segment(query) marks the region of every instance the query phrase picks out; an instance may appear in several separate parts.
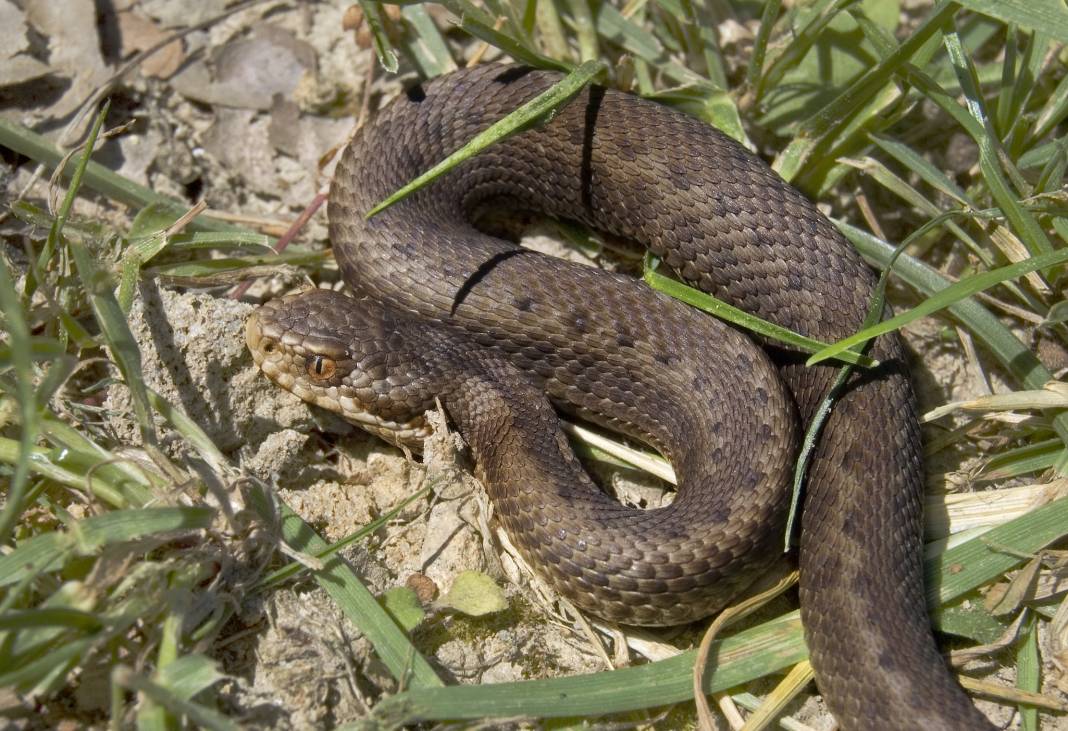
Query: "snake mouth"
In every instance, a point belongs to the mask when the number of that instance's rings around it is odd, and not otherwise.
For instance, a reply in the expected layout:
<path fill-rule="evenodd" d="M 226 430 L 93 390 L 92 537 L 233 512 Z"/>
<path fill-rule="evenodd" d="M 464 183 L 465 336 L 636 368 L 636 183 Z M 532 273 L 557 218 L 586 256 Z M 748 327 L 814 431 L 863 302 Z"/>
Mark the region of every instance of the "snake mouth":
<path fill-rule="evenodd" d="M 285 358 L 285 353 L 280 343 L 282 333 L 276 324 L 264 318 L 264 314 L 268 314 L 269 305 L 265 305 L 252 313 L 246 321 L 245 330 L 245 341 L 255 364 L 274 380 L 277 380 L 274 375 L 277 371 L 278 362 Z"/>
<path fill-rule="evenodd" d="M 294 343 L 289 343 L 286 335 L 288 330 L 279 318 L 282 309 L 295 295 L 290 295 L 264 304 L 248 317 L 245 327 L 245 341 L 255 364 L 271 381 L 303 398 L 309 398 L 301 392 L 298 381 L 294 376 L 297 359 L 302 359 L 302 355 L 293 348 Z"/>
<path fill-rule="evenodd" d="M 260 346 L 263 341 L 263 331 L 259 316 L 259 311 L 255 311 L 248 318 L 245 325 L 245 339 L 246 345 L 252 356 L 254 362 L 257 366 L 261 366 L 267 355 Z"/>

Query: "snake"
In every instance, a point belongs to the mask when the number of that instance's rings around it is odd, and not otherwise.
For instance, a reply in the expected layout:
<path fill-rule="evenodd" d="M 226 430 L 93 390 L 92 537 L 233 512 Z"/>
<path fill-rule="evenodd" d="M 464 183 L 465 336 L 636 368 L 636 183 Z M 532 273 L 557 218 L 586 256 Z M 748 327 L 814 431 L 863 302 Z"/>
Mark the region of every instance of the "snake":
<path fill-rule="evenodd" d="M 780 557 L 800 436 L 827 396 L 840 368 L 832 362 L 806 366 L 807 353 L 764 337 L 755 337 L 659 292 L 626 274 L 563 260 L 522 247 L 500 230 L 499 211 L 552 217 L 644 246 L 682 281 L 760 318 L 827 343 L 858 331 L 870 306 L 876 275 L 827 217 L 746 147 L 694 117 L 621 91 L 590 84 L 550 116 L 492 145 L 380 213 L 365 216 L 377 203 L 561 80 L 558 72 L 491 64 L 458 71 L 410 87 L 355 131 L 337 165 L 328 199 L 329 239 L 348 293 L 316 289 L 266 302 L 246 322 L 246 340 L 258 367 L 275 383 L 396 443 L 413 443 L 428 433 L 424 413 L 439 404 L 464 439 L 502 525 L 519 552 L 564 597 L 595 616 L 631 626 L 689 623 L 719 611 Z M 867 352 L 879 365 L 855 370 L 832 405 L 808 465 L 797 544 L 801 619 L 818 689 L 844 729 L 992 729 L 955 680 L 937 648 L 926 609 L 923 579 L 921 438 L 904 345 L 892 332 L 874 339 Z M 672 462 L 680 484 L 671 504 L 656 508 L 627 507 L 599 488 L 582 468 L 560 427 L 560 411 L 649 444 Z"/>

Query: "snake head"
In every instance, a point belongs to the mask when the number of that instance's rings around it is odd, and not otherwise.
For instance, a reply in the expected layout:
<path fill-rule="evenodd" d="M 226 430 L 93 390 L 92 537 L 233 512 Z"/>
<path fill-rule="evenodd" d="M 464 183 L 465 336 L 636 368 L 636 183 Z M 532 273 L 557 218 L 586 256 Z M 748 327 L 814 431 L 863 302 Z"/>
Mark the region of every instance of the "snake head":
<path fill-rule="evenodd" d="M 274 299 L 253 312 L 246 323 L 246 343 L 258 368 L 271 380 L 302 399 L 334 412 L 393 443 L 413 444 L 429 433 L 422 415 L 435 405 L 432 384 L 421 367 L 422 359 L 405 350 L 416 345 L 404 318 L 373 304 L 329 290 L 313 289 Z"/>
<path fill-rule="evenodd" d="M 360 328 L 338 328 L 350 322 L 343 316 L 351 299 L 335 292 L 314 289 L 270 301 L 252 314 L 246 324 L 246 343 L 258 367 L 272 380 L 306 400 L 315 401 L 316 391 L 332 389 L 342 383 L 355 364 L 351 345 L 360 343 Z M 340 312 L 341 318 L 330 318 L 331 311 Z"/>

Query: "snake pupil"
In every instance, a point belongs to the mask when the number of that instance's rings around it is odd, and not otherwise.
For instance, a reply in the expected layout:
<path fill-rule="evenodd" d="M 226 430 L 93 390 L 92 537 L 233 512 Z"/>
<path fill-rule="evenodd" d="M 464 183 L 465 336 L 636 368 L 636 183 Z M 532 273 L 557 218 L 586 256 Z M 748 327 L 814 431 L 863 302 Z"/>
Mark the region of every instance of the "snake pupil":
<path fill-rule="evenodd" d="M 306 368 L 308 375 L 317 380 L 325 380 L 331 378 L 336 371 L 336 364 L 332 359 L 319 355 L 314 355 L 308 359 Z"/>

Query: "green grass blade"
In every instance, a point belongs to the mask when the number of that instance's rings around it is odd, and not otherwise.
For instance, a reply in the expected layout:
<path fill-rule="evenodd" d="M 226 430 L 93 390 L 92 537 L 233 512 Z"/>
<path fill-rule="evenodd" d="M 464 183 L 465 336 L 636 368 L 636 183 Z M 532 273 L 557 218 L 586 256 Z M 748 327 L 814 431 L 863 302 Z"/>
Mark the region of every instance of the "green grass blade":
<path fill-rule="evenodd" d="M 34 627 L 40 628 L 47 627 L 73 628 L 88 631 L 95 631 L 103 625 L 100 619 L 93 613 L 70 607 L 52 607 L 6 612 L 0 616 L 0 630 L 18 630 Z"/>
<path fill-rule="evenodd" d="M 316 559 L 324 560 L 377 531 L 399 515 L 410 504 L 428 495 L 433 490 L 433 485 L 428 485 L 406 497 L 391 509 L 347 536 L 331 544 L 323 551 L 313 554 Z M 256 586 L 260 589 L 265 589 L 283 582 L 307 570 L 308 567 L 296 562 L 292 562 L 272 572 L 260 580 Z"/>
<path fill-rule="evenodd" d="M 212 685 L 225 677 L 218 669 L 214 661 L 202 654 L 189 654 L 177 658 L 165 667 L 157 670 L 156 678 L 159 683 L 173 692 L 179 697 L 187 700 L 192 698 Z"/>
<path fill-rule="evenodd" d="M 688 48 L 691 58 L 698 58 L 702 59 L 705 70 L 704 76 L 713 84 L 722 89 L 727 88 L 729 83 L 727 77 L 725 64 L 716 33 L 708 24 L 704 22 L 692 0 L 679 0 L 686 17 L 682 22 Z"/>
<path fill-rule="evenodd" d="M 210 232 L 201 232 L 190 234 L 168 235 L 166 230 L 174 223 L 172 219 L 153 232 L 131 237 L 121 259 L 120 283 L 116 297 L 123 312 L 129 313 L 138 279 L 144 266 L 165 250 L 176 251 L 195 251 L 201 249 L 249 249 L 258 250 L 260 260 L 278 261 L 278 255 L 274 254 L 266 236 L 249 232 L 220 233 Z M 189 266 L 189 262 L 183 262 L 175 266 Z M 284 253 L 292 256 L 295 251 L 288 251 Z M 210 260 L 212 264 L 222 260 Z M 139 216 L 148 210 L 144 208 Z"/>
<path fill-rule="evenodd" d="M 359 4 L 363 11 L 364 17 L 372 34 L 372 44 L 377 58 L 381 66 L 389 73 L 396 73 L 399 68 L 398 57 L 387 35 L 382 17 L 382 3 L 371 0 L 359 0 Z"/>
<path fill-rule="evenodd" d="M 146 271 L 161 278 L 165 283 L 175 283 L 179 286 L 207 286 L 220 283 L 231 283 L 234 277 L 243 274 L 256 273 L 259 267 L 277 270 L 278 266 L 287 265 L 314 268 L 320 267 L 330 259 L 330 253 L 321 251 L 313 252 L 295 248 L 291 251 L 287 250 L 279 254 L 269 254 L 252 256 L 203 259 L 165 263 L 150 267 Z"/>
<path fill-rule="evenodd" d="M 1032 474 L 1052 467 L 1066 447 L 1061 438 L 1052 438 L 1031 443 L 996 454 L 986 461 L 978 479 L 985 481 L 999 481 L 1027 474 Z"/>
<path fill-rule="evenodd" d="M 872 158 L 865 158 L 861 160 L 842 160 L 862 172 L 920 212 L 931 217 L 945 216 L 937 205 L 930 200 L 930 196 L 925 194 L 913 187 L 905 180 L 893 172 L 880 161 Z M 985 266 L 992 266 L 995 262 L 994 258 L 988 250 L 981 246 L 958 224 L 953 220 L 944 218 L 942 222 L 949 231 L 968 247 Z M 962 209 L 961 211 L 951 212 L 953 217 L 963 217 L 968 214 Z M 977 217 L 978 213 L 971 213 L 971 217 Z"/>
<path fill-rule="evenodd" d="M 541 39 L 541 46 L 545 49 L 549 56 L 566 62 L 572 59 L 571 51 L 564 33 L 563 25 L 556 5 L 550 0 L 534 0 L 535 12 L 535 26 Z"/>
<path fill-rule="evenodd" d="M 965 95 L 968 109 L 979 125 L 969 128 L 980 150 L 980 168 L 992 196 L 1023 243 L 1033 255 L 1052 251 L 1052 246 L 1046 234 L 1030 212 L 1021 205 L 1017 195 L 1012 190 L 1002 171 L 1006 165 L 1012 178 L 1022 180 L 1021 176 L 999 152 L 1000 142 L 996 139 L 986 113 L 979 84 L 974 67 L 964 49 L 957 31 L 944 33 L 944 42 Z"/>
<path fill-rule="evenodd" d="M 994 128 L 1002 140 L 1013 123 L 1013 108 L 1012 99 L 1014 95 L 1016 66 L 1019 51 L 1017 41 L 1017 29 L 1013 26 L 1005 26 L 1005 58 L 1002 64 L 1002 74 L 1001 85 L 995 107 Z"/>
<path fill-rule="evenodd" d="M 344 561 L 335 556 L 327 560 L 322 569 L 312 572 L 318 583 L 322 586 L 354 624 L 365 634 L 374 647 L 379 657 L 401 685 L 427 690 L 442 686 L 442 682 L 430 665 L 414 647 L 403 632 Z M 282 536 L 287 544 L 300 553 L 314 555 L 326 553 L 331 548 L 303 519 L 284 504 L 279 504 Z M 264 518 L 270 520 L 276 508 L 262 490 L 252 490 L 250 496 L 250 505 Z"/>
<path fill-rule="evenodd" d="M 1068 10 L 1062 0 L 958 0 L 959 4 L 975 12 L 1028 29 L 1046 33 L 1062 43 L 1068 43 Z"/>
<path fill-rule="evenodd" d="M 164 250 L 168 244 L 167 238 L 161 231 L 159 235 L 138 243 L 129 245 L 123 255 L 120 268 L 120 282 L 116 296 L 117 301 L 122 312 L 128 314 L 132 305 L 136 286 L 143 264 Z"/>
<path fill-rule="evenodd" d="M 1055 90 L 1048 100 L 1035 121 L 1032 136 L 1034 140 L 1041 140 L 1068 115 L 1068 76 L 1064 76 L 1058 83 Z"/>
<path fill-rule="evenodd" d="M 166 508 L 147 508 L 117 511 L 84 519 L 73 524 L 68 532 L 48 532 L 23 541 L 14 551 L 0 557 L 0 587 L 16 583 L 27 576 L 59 568 L 67 555 L 89 555 L 105 545 L 127 541 L 162 532 L 203 530 L 210 527 L 215 511 L 205 507 L 170 507 Z"/>
<path fill-rule="evenodd" d="M 598 7 L 596 16 L 597 32 L 601 37 L 623 49 L 667 79 L 676 84 L 683 85 L 714 86 L 707 80 L 683 65 L 673 60 L 659 37 L 647 28 L 623 16 L 621 12 L 611 4 L 603 3 Z"/>
<path fill-rule="evenodd" d="M 8 345 L 5 350 L 15 370 L 14 393 L 18 408 L 19 432 L 18 455 L 14 462 L 15 468 L 8 482 L 4 505 L 0 517 L 0 544 L 7 542 L 12 529 L 23 512 L 27 485 L 31 469 L 30 463 L 39 430 L 37 400 L 34 388 L 33 347 L 29 330 L 21 303 L 5 261 L 0 257 L 0 309 L 3 313 L 3 326 L 8 336 Z"/>
<path fill-rule="evenodd" d="M 352 621 L 368 638 L 385 664 L 398 680 L 411 682 L 415 687 L 431 687 L 442 684 L 435 672 L 347 565 L 333 554 L 353 541 L 347 540 L 337 547 L 327 544 L 290 507 L 281 504 L 282 535 L 287 544 L 300 553 L 329 558 L 322 570 L 313 572 L 316 579 Z M 225 474 L 232 472 L 229 462 L 198 425 L 157 393 L 149 391 L 153 406 L 167 422 L 184 436 L 216 473 Z M 265 521 L 273 521 L 275 506 L 262 489 L 250 490 L 249 503 Z M 280 580 L 298 572 L 300 568 L 285 567 L 263 580 L 267 582 Z"/>
<path fill-rule="evenodd" d="M 33 693 L 46 692 L 48 688 L 56 683 L 58 679 L 62 679 L 95 642 L 95 638 L 86 638 L 68 642 L 41 656 L 0 671 L 0 687 L 15 688 Z"/>
<path fill-rule="evenodd" d="M 941 556 L 925 561 L 927 602 L 929 607 L 936 607 L 949 602 L 1007 572 L 1047 545 L 1068 534 L 1068 498 L 1061 498 L 1001 525 L 975 538 L 948 549 Z"/>
<path fill-rule="evenodd" d="M 117 665 L 112 672 L 112 682 L 121 687 L 136 691 L 155 704 L 164 708 L 176 717 L 186 717 L 198 728 L 208 729 L 212 731 L 239 731 L 240 727 L 220 713 L 192 701 L 184 699 L 167 687 L 139 675 L 133 670 L 124 665 Z"/>
<path fill-rule="evenodd" d="M 85 168 L 83 183 L 88 188 L 111 199 L 136 209 L 143 208 L 151 203 L 172 210 L 177 218 L 188 209 L 188 204 L 168 197 L 136 183 L 95 162 L 90 161 Z M 0 118 L 0 144 L 54 170 L 64 158 L 64 153 L 53 145 L 47 138 L 5 118 Z M 202 215 L 189 224 L 192 230 L 230 231 L 240 230 L 227 223 Z M 70 180 L 69 166 L 64 172 L 64 179 Z"/>
<path fill-rule="evenodd" d="M 1040 389 L 1054 377 L 1029 348 L 983 306 L 973 299 L 963 299 L 949 306 L 949 311 L 962 322 L 975 337 L 984 344 L 1014 378 L 1027 388 Z M 894 271 L 899 277 L 926 295 L 933 295 L 951 286 L 946 279 L 926 265 L 903 253 L 894 264 Z M 880 268 L 885 268 L 895 253 L 895 247 L 860 229 L 838 220 L 836 225 L 868 260 Z M 1051 424 L 1063 442 L 1068 443 L 1068 414 L 1060 412 L 1051 416 Z"/>
<path fill-rule="evenodd" d="M 561 62 L 543 55 L 528 45 L 520 35 L 512 36 L 495 28 L 495 18 L 481 8 L 466 0 L 441 0 L 440 4 L 458 17 L 460 27 L 467 32 L 501 50 L 517 61 L 534 67 L 569 71 L 570 67 Z"/>
<path fill-rule="evenodd" d="M 1021 640 L 1018 646 L 1016 655 L 1017 671 L 1016 687 L 1022 690 L 1036 693 L 1040 691 L 1042 662 L 1038 647 L 1038 632 L 1035 615 L 1031 614 L 1026 620 L 1021 632 Z M 1021 720 L 1021 730 L 1026 731 L 1039 731 L 1037 709 L 1032 706 L 1020 705 L 1019 709 Z"/>
<path fill-rule="evenodd" d="M 782 7 L 782 0 L 765 0 L 758 30 L 754 41 L 754 45 L 746 71 L 746 84 L 750 94 L 756 89 L 762 74 L 767 51 L 768 42 L 778 16 Z"/>
<path fill-rule="evenodd" d="M 621 14 L 619 10 L 610 5 L 606 5 L 597 12 L 598 34 L 619 46 L 632 55 L 648 63 L 655 63 L 664 53 L 663 44 L 657 39 L 656 35 L 646 28 L 631 22 Z"/>
<path fill-rule="evenodd" d="M 1053 158 L 1065 148 L 1065 141 L 1062 137 L 1061 139 L 1050 141 L 1042 144 L 1029 150 L 1022 155 L 1017 162 L 1019 168 L 1024 170 L 1042 167 L 1048 165 Z M 1068 79 L 1068 75 L 1064 78 Z"/>
<path fill-rule="evenodd" d="M 785 553 L 791 549 L 797 532 L 796 526 L 806 474 L 818 442 L 823 427 L 851 374 L 852 366 L 847 364 L 839 369 L 835 380 L 826 394 L 821 400 L 805 430 L 795 464 L 791 490 L 791 496 L 785 528 L 783 532 L 783 549 Z M 881 292 L 877 300 L 883 302 Z"/>
<path fill-rule="evenodd" d="M 754 145 L 748 138 L 737 107 L 730 94 L 707 84 L 679 87 L 662 91 L 649 92 L 645 97 L 660 102 L 703 120 L 719 129 L 749 148 L 754 150 Z"/>
<path fill-rule="evenodd" d="M 982 138 L 985 133 L 979 121 L 957 102 L 956 95 L 939 83 L 932 77 L 917 68 L 909 66 L 902 70 L 902 76 L 921 94 L 934 103 L 955 121 L 974 139 Z"/>
<path fill-rule="evenodd" d="M 739 309 L 701 291 L 659 274 L 651 267 L 647 266 L 642 278 L 651 287 L 683 302 L 760 335 L 785 343 L 805 352 L 818 353 L 830 347 L 820 341 L 801 335 Z M 843 362 L 868 367 L 878 366 L 878 362 L 872 358 L 850 351 L 845 351 L 835 356 Z"/>
<path fill-rule="evenodd" d="M 905 66 L 920 60 L 919 56 L 925 55 L 925 45 L 940 33 L 945 22 L 953 16 L 958 7 L 957 3 L 942 0 L 916 30 L 889 55 L 855 81 L 821 111 L 805 122 L 799 134 L 777 158 L 775 167 L 788 182 L 796 176 L 815 149 L 826 143 L 824 139 L 836 136 L 837 132 L 850 122 L 856 113 L 871 102 L 886 85 L 892 83 L 898 71 Z"/>
<path fill-rule="evenodd" d="M 1065 144 L 1066 140 L 1062 138 L 1054 147 L 1054 151 L 1043 167 L 1039 178 L 1035 186 L 1035 192 L 1040 193 L 1051 193 L 1059 190 L 1063 184 L 1065 171 L 1068 166 L 1068 145 Z M 1064 223 L 1064 219 L 1059 218 L 1052 222 L 1064 240 L 1063 229 L 1058 228 L 1058 224 Z"/>
<path fill-rule="evenodd" d="M 533 40 L 525 29 L 519 6 L 522 1 L 484 0 L 479 4 L 484 6 L 493 17 L 497 19 L 496 23 L 500 26 L 501 32 L 527 48 L 534 49 Z"/>
<path fill-rule="evenodd" d="M 1028 273 L 1060 264 L 1068 261 L 1068 250 L 1060 250 L 966 278 L 946 288 L 907 311 L 837 342 L 810 357 L 807 363 L 811 365 L 818 363 L 876 337 L 946 308 L 953 304 L 1007 280 L 1014 279 Z"/>
<path fill-rule="evenodd" d="M 372 713 L 377 720 L 398 725 L 420 721 L 471 718 L 596 716 L 657 707 L 692 699 L 693 650 L 666 660 L 598 674 L 480 686 L 456 686 L 407 692 L 384 700 Z M 1017 554 L 1034 552 L 1068 532 L 1068 498 L 1041 507 L 926 561 L 931 607 L 950 601 L 995 578 L 1025 559 Z M 705 692 L 715 693 L 795 664 L 807 656 L 796 611 L 714 643 L 715 671 L 705 679 Z"/>
<path fill-rule="evenodd" d="M 93 475 L 104 477 L 122 486 L 123 493 L 132 505 L 145 505 L 154 497 L 152 490 L 165 484 L 167 479 L 142 464 L 135 464 L 129 460 L 117 459 L 115 455 L 94 442 L 77 429 L 48 413 L 42 421 L 42 433 L 57 449 L 85 455 L 84 463 L 92 465 Z M 66 465 L 72 463 L 61 454 L 58 465 Z"/>
<path fill-rule="evenodd" d="M 477 686 L 455 686 L 406 692 L 383 700 L 373 711 L 373 717 L 384 723 L 401 725 L 430 720 L 523 717 L 559 718 L 573 716 L 594 716 L 662 706 L 692 699 L 695 651 L 691 650 L 666 660 L 618 670 L 570 677 Z M 721 691 L 794 664 L 807 656 L 797 611 L 712 644 L 712 671 L 705 675 L 705 690 L 710 693 Z"/>
<path fill-rule="evenodd" d="M 36 447 L 30 452 L 29 465 L 33 472 L 52 481 L 84 492 L 115 508 L 124 508 L 134 505 L 144 505 L 148 500 L 131 499 L 132 494 L 147 496 L 147 492 L 138 491 L 128 480 L 116 479 L 112 474 L 99 474 L 95 472 L 89 477 L 89 470 L 101 464 L 95 454 L 62 448 L 52 450 Z M 0 463 L 17 464 L 20 457 L 18 443 L 0 436 Z"/>
<path fill-rule="evenodd" d="M 273 253 L 267 237 L 261 234 L 242 231 L 181 233 L 172 231 L 179 220 L 189 214 L 177 215 L 173 206 L 151 203 L 139 211 L 128 232 L 126 246 L 121 258 L 120 267 L 121 273 L 117 299 L 123 312 L 128 313 L 133 300 L 134 292 L 142 267 L 165 250 L 177 251 L 181 250 L 192 251 L 200 249 L 257 249 L 263 254 Z"/>
<path fill-rule="evenodd" d="M 52 361 L 62 356 L 67 352 L 63 344 L 52 338 L 37 336 L 28 336 L 28 349 L 31 362 Z M 16 367 L 11 345 L 4 343 L 0 343 L 0 371 Z M 0 263 L 4 270 L 0 272 L 0 286 L 5 276 L 7 277 L 7 283 L 11 282 L 5 263 Z M 16 316 L 21 317 L 21 308 L 12 308 L 6 312 L 16 312 Z M 8 303 L 0 298 L 0 306 L 7 308 Z"/>
<path fill-rule="evenodd" d="M 1051 70 L 1056 61 L 1046 55 L 1052 42 L 1047 33 L 1040 31 L 1035 31 L 1025 36 L 1019 67 L 1015 72 L 1016 80 L 1009 92 L 1008 105 L 1011 120 L 1003 135 L 1009 152 L 1015 160 L 1028 146 L 1028 130 L 1033 121 L 1033 115 L 1028 113 L 1034 99 L 1042 97 L 1040 91 L 1043 87 L 1038 81 L 1047 67 Z"/>
<path fill-rule="evenodd" d="M 131 395 L 142 438 L 145 443 L 156 444 L 155 428 L 148 405 L 147 394 L 142 376 L 140 350 L 130 330 L 124 314 L 115 297 L 109 277 L 97 268 L 93 257 L 82 243 L 71 241 L 68 248 L 73 258 L 92 310 Z M 66 197 L 49 235 L 49 241 L 59 242 L 63 225 L 81 183 L 97 137 L 103 125 L 107 110 L 106 105 L 98 115 L 90 131 L 85 148 L 74 171 Z"/>
<path fill-rule="evenodd" d="M 772 60 L 759 80 L 756 89 L 757 99 L 762 98 L 768 89 L 777 85 L 790 70 L 799 64 L 837 14 L 849 4 L 851 0 L 817 0 L 809 6 L 809 20 L 803 27 L 795 29 L 790 40 Z"/>
<path fill-rule="evenodd" d="M 248 250 L 253 254 L 267 255 L 273 252 L 269 236 L 260 233 L 240 231 L 218 233 L 212 232 L 181 233 L 171 237 L 170 251 L 191 251 L 207 249 L 220 250 Z M 297 246 L 290 246 L 286 251 L 297 250 Z"/>
<path fill-rule="evenodd" d="M 578 42 L 580 59 L 584 62 L 599 58 L 599 38 L 595 28 L 594 18 L 587 0 L 572 0 L 569 4 Z"/>
<path fill-rule="evenodd" d="M 784 535 L 784 551 L 789 551 L 795 534 L 795 522 L 797 518 L 806 473 L 823 427 L 843 389 L 846 385 L 853 371 L 854 366 L 848 363 L 839 368 L 836 378 L 816 409 L 805 431 L 798 457 L 795 463 L 791 500 Z M 903 252 L 909 243 L 907 239 L 895 251 L 887 268 L 881 275 L 871 294 L 868 309 L 861 327 L 866 327 L 878 322 L 885 309 L 885 293 L 893 263 Z"/>
<path fill-rule="evenodd" d="M 878 135 L 873 135 L 872 140 L 877 146 L 890 155 L 903 165 L 921 177 L 928 185 L 954 199 L 963 206 L 978 210 L 980 206 L 953 180 L 924 157 L 918 154 L 910 146 L 889 138 Z"/>
<path fill-rule="evenodd" d="M 200 457 L 208 463 L 217 474 L 224 474 L 230 470 L 228 461 L 202 429 L 183 412 L 175 407 L 163 397 L 153 390 L 149 389 L 147 393 L 149 401 L 155 411 L 159 413 L 166 423 L 183 436 L 191 446 L 196 449 Z"/>
<path fill-rule="evenodd" d="M 410 194 L 424 187 L 448 171 L 495 143 L 526 128 L 554 111 L 574 97 L 598 74 L 606 68 L 602 61 L 585 62 L 548 90 L 527 102 L 477 135 L 468 143 L 373 207 L 365 216 L 370 218 Z"/>
<path fill-rule="evenodd" d="M 415 32 L 415 37 L 407 45 L 408 51 L 415 60 L 423 76 L 427 78 L 432 78 L 456 70 L 457 66 L 450 53 L 447 44 L 426 9 L 423 5 L 407 5 L 401 8 L 401 14 Z"/>

